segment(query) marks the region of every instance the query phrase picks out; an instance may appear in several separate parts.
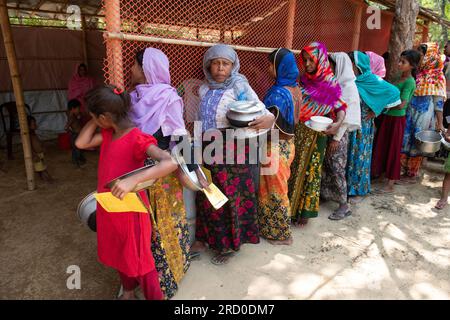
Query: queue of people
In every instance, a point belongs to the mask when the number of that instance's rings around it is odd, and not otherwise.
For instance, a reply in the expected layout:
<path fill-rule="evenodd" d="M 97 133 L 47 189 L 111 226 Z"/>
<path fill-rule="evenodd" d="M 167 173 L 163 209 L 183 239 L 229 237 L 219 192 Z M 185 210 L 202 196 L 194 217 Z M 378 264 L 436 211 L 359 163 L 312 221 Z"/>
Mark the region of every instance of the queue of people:
<path fill-rule="evenodd" d="M 97 214 L 98 250 L 100 262 L 119 271 L 124 290 L 123 299 L 133 299 L 135 286 L 140 285 L 147 299 L 172 298 L 193 257 L 202 255 L 205 250 L 213 251 L 212 264 L 224 265 L 236 256 L 243 244 L 258 244 L 262 237 L 274 245 L 290 245 L 294 242 L 291 227 L 304 227 L 309 220 L 318 216 L 321 199 L 335 201 L 338 206 L 328 219 L 339 220 L 351 216 L 351 206 L 372 192 L 381 193 L 395 192 L 395 183 L 415 183 L 421 161 L 411 146 L 414 132 L 431 128 L 443 130 L 442 113 L 446 85 L 438 47 L 435 43 L 424 44 L 417 50 L 405 50 L 398 59 L 398 74 L 391 83 L 381 78 L 385 76 L 384 59 L 372 52 L 329 53 L 324 43 L 314 42 L 302 49 L 299 59 L 287 48 L 279 48 L 268 55 L 269 65 L 268 74 L 274 83 L 261 101 L 241 71 L 237 52 L 230 45 L 218 44 L 208 49 L 203 58 L 204 83 L 198 89 L 199 105 L 196 120 L 201 121 L 202 135 L 216 129 L 224 140 L 223 154 L 217 153 L 211 163 L 193 163 L 190 170 L 197 172 L 202 187 L 208 188 L 209 183 L 198 174 L 202 167 L 209 170 L 212 181 L 229 199 L 219 210 L 214 208 L 202 192 L 197 193 L 195 243 L 190 247 L 181 185 L 173 173 L 177 168 L 168 151 L 174 146 L 172 136 L 182 136 L 187 134 L 183 117 L 183 102 L 170 82 L 169 59 L 160 49 L 150 48 L 137 52 L 132 71 L 132 87 L 129 94 L 113 86 L 104 86 L 92 89 L 85 96 L 86 108 L 92 118 L 79 133 L 75 143 L 78 148 L 83 149 L 100 146 L 98 192 L 109 191 L 121 200 L 140 182 L 151 179 L 160 179 L 147 190 L 139 192 L 139 196 L 150 211 L 109 214 L 100 208 Z M 228 105 L 237 101 L 252 101 L 265 104 L 266 110 L 249 124 L 248 130 L 270 130 L 280 138 L 275 144 L 271 139 L 264 150 L 269 161 L 263 164 L 251 162 L 249 139 L 244 139 L 244 152 L 239 152 L 239 142 L 225 134 L 226 130 L 234 130 L 227 118 Z M 110 190 L 104 189 L 104 183 L 143 165 L 147 157 L 160 162 L 136 177 L 121 180 Z M 313 116 L 328 117 L 331 123 L 325 131 L 318 131 L 309 125 Z M 387 181 L 382 187 L 372 191 L 371 179 L 384 177 Z M 262 169 L 276 162 L 278 169 L 276 173 L 262 174 Z M 224 157 L 229 149 L 236 151 L 230 164 Z M 381 125 L 375 129 L 374 117 L 379 117 Z M 201 147 L 207 149 L 209 142 Z"/>

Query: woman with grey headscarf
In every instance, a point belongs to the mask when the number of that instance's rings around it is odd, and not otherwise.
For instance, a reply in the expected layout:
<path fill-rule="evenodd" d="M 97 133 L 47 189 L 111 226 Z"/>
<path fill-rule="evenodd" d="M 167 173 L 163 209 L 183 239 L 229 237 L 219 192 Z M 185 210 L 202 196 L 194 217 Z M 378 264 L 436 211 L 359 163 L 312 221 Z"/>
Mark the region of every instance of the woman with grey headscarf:
<path fill-rule="evenodd" d="M 239 250 L 241 245 L 245 243 L 259 243 L 259 230 L 257 220 L 259 179 L 260 167 L 258 163 L 251 163 L 249 139 L 245 139 L 245 148 L 237 150 L 237 139 L 227 137 L 224 130 L 232 127 L 226 117 L 229 104 L 235 101 L 260 101 L 244 76 L 239 73 L 240 63 L 236 52 L 229 45 L 219 44 L 210 48 L 205 54 L 203 61 L 203 68 L 206 80 L 205 84 L 200 87 L 199 92 L 201 100 L 200 104 L 199 119 L 202 123 L 202 133 L 214 130 L 223 140 L 223 155 L 214 154 L 212 161 L 205 161 L 205 167 L 210 170 L 213 183 L 228 197 L 229 201 L 219 210 L 215 210 L 203 194 L 198 192 L 197 202 L 196 243 L 192 250 L 203 250 L 205 244 L 218 253 L 210 261 L 217 265 L 225 264 Z M 276 118 L 265 109 L 264 114 L 250 123 L 250 129 L 243 130 L 272 128 Z M 226 163 L 226 157 L 227 150 L 234 150 L 233 163 Z"/>

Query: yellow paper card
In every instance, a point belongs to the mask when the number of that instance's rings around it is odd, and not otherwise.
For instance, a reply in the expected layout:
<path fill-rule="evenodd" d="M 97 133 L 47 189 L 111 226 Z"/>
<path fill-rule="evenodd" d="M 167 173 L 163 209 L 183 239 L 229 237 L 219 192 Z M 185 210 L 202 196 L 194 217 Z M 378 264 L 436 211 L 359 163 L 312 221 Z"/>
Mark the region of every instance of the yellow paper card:
<path fill-rule="evenodd" d="M 142 203 L 138 197 L 136 193 L 130 193 L 126 194 L 123 200 L 121 200 L 113 196 L 111 192 L 107 192 L 103 193 L 96 193 L 95 197 L 98 203 L 108 212 L 149 212 Z"/>

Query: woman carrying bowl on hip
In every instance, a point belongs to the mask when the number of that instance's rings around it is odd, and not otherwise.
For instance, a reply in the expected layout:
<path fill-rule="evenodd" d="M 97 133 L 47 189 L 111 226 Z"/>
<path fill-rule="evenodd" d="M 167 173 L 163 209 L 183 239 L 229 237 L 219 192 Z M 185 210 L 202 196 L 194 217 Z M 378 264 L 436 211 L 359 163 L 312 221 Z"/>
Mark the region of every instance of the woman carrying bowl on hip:
<path fill-rule="evenodd" d="M 416 89 L 406 113 L 406 126 L 403 141 L 402 154 L 401 159 L 403 172 L 403 177 L 396 183 L 403 184 L 412 184 L 418 181 L 419 172 L 423 159 L 422 155 L 415 145 L 415 134 L 424 130 L 437 130 L 445 133 L 443 122 L 443 107 L 446 96 L 446 82 L 443 71 L 443 62 L 440 56 L 439 47 L 437 43 L 427 43 L 419 46 L 419 51 L 421 55 L 421 62 L 419 66 L 419 71 L 416 80 Z"/>
<path fill-rule="evenodd" d="M 259 243 L 259 230 L 257 221 L 259 176 L 260 168 L 258 163 L 254 164 L 250 163 L 248 140 L 246 144 L 245 150 L 237 150 L 237 140 L 232 138 L 227 141 L 225 130 L 231 126 L 226 116 L 229 104 L 238 101 L 249 101 L 260 102 L 259 98 L 250 86 L 246 78 L 239 73 L 240 64 L 237 54 L 230 46 L 223 44 L 217 44 L 206 51 L 203 61 L 203 69 L 206 79 L 206 83 L 200 87 L 199 91 L 201 99 L 199 117 L 202 123 L 202 130 L 203 134 L 210 131 L 220 135 L 224 142 L 222 147 L 223 153 L 222 157 L 216 154 L 212 161 L 205 162 L 205 167 L 210 170 L 213 183 L 230 199 L 224 206 L 217 210 L 213 208 L 203 193 L 197 193 L 197 209 L 196 242 L 192 250 L 204 250 L 205 244 L 217 253 L 211 260 L 212 264 L 221 265 L 227 263 L 232 256 L 239 250 L 241 245 L 245 243 Z M 267 110 L 263 108 L 263 114 L 248 124 L 252 129 L 265 129 L 272 128 L 276 118 Z M 228 148 L 234 151 L 233 163 L 226 163 L 225 157 Z M 237 164 L 237 159 L 243 155 L 246 157 L 238 162 L 245 160 L 245 164 Z"/>
<path fill-rule="evenodd" d="M 303 226 L 307 224 L 309 218 L 318 217 L 322 167 L 327 141 L 327 136 L 336 134 L 345 117 L 347 105 L 342 99 L 341 89 L 330 67 L 327 50 L 324 44 L 318 42 L 314 42 L 302 49 L 300 64 L 305 73 L 301 78 L 301 85 L 303 101 L 300 111 L 300 118 L 295 130 L 295 156 L 291 168 L 291 176 L 289 182 L 289 197 L 291 205 L 292 222 L 296 225 Z M 321 116 L 312 125 L 317 129 L 322 129 L 321 133 L 311 128 L 311 119 L 316 116 Z M 322 115 L 332 119 L 327 122 L 323 121 Z"/>

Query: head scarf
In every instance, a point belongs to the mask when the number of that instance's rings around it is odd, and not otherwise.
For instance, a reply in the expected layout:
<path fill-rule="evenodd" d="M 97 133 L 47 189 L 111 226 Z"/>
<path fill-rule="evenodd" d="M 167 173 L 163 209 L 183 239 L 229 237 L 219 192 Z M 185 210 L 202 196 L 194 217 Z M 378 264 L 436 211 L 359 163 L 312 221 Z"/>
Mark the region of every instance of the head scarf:
<path fill-rule="evenodd" d="M 313 59 L 317 66 L 317 71 L 313 74 L 305 73 L 301 78 L 302 85 L 303 103 L 302 109 L 300 115 L 300 119 L 303 123 L 308 120 L 313 116 L 320 115 L 325 115 L 334 110 L 346 109 L 346 104 L 341 98 L 341 88 L 333 74 L 329 63 L 327 50 L 324 44 L 318 42 L 314 42 L 302 49 L 302 52 L 308 53 Z M 300 59 L 300 64 L 304 69 L 303 59 Z"/>
<path fill-rule="evenodd" d="M 298 86 L 297 80 L 299 73 L 294 54 L 287 49 L 281 48 L 277 50 L 274 58 L 276 74 L 276 84 L 270 88 L 265 97 L 263 103 L 269 108 L 273 106 L 277 107 L 279 113 L 276 124 L 278 128 L 287 134 L 293 134 L 295 122 L 294 119 L 294 102 L 291 94 L 285 86 L 293 87 Z"/>
<path fill-rule="evenodd" d="M 247 79 L 243 75 L 239 73 L 240 66 L 240 62 L 237 54 L 233 48 L 228 45 L 222 44 L 216 44 L 207 50 L 204 56 L 203 61 L 203 70 L 210 89 L 227 89 L 234 88 L 242 83 L 248 83 Z M 209 70 L 210 69 L 211 61 L 219 58 L 226 59 L 232 62 L 233 65 L 230 77 L 222 83 L 215 82 Z"/>
<path fill-rule="evenodd" d="M 176 90 L 170 84 L 169 61 L 167 57 L 161 50 L 153 48 L 147 48 L 144 53 L 143 60 L 143 69 L 147 84 L 139 84 L 131 94 L 132 109 L 130 115 L 131 120 L 144 132 L 149 134 L 153 134 L 161 128 L 164 137 L 174 134 L 182 135 L 186 133 L 185 126 L 183 119 L 183 105 L 182 98 L 178 95 Z"/>
<path fill-rule="evenodd" d="M 427 47 L 427 51 L 425 55 L 419 68 L 418 74 L 416 78 L 416 90 L 414 94 L 417 96 L 427 96 L 432 95 L 446 97 L 446 81 L 443 72 L 443 63 L 440 56 L 439 49 L 439 45 L 436 43 L 426 43 Z"/>
<path fill-rule="evenodd" d="M 372 73 L 381 77 L 383 79 L 386 75 L 386 71 L 384 58 L 381 56 L 371 51 L 366 51 L 365 53 L 369 56 L 371 69 Z"/>
<path fill-rule="evenodd" d="M 377 116 L 382 112 L 384 108 L 390 108 L 395 106 L 401 104 L 399 89 L 393 85 L 385 81 L 380 77 L 372 73 L 370 65 L 370 60 L 367 55 L 359 51 L 354 51 L 354 62 L 360 72 L 360 74 L 356 76 L 356 84 L 361 98 Z"/>
<path fill-rule="evenodd" d="M 360 129 L 361 125 L 361 117 L 360 98 L 355 81 L 356 77 L 353 71 L 352 63 L 348 55 L 343 52 L 329 54 L 335 62 L 335 75 L 337 80 L 341 87 L 343 100 L 347 103 L 346 115 L 343 124 L 349 132 Z"/>
<path fill-rule="evenodd" d="M 78 71 L 82 63 L 80 63 L 75 66 L 75 69 L 73 75 L 69 83 L 68 90 L 68 100 L 76 99 L 80 101 L 81 105 L 81 111 L 85 111 L 85 106 L 84 97 L 87 92 L 94 87 L 95 83 L 93 78 L 87 75 L 83 77 L 80 76 Z"/>

